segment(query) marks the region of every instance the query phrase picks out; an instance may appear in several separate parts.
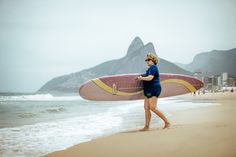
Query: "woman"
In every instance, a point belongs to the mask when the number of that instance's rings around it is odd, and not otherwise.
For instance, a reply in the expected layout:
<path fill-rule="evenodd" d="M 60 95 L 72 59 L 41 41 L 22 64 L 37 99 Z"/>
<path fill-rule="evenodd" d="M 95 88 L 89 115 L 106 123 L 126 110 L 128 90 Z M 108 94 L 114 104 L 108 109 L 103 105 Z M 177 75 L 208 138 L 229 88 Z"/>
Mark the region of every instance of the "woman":
<path fill-rule="evenodd" d="M 139 131 L 145 131 L 149 130 L 150 123 L 151 117 L 151 111 L 153 112 L 163 120 L 165 124 L 163 129 L 168 128 L 170 127 L 170 123 L 163 113 L 157 108 L 157 101 L 160 94 L 161 93 L 160 76 L 158 68 L 156 65 L 158 63 L 158 59 L 156 56 L 156 55 L 149 53 L 147 56 L 147 58 L 145 60 L 147 63 L 149 67 L 147 71 L 146 72 L 145 76 L 139 76 L 138 79 L 143 81 L 144 94 L 145 96 L 144 100 L 145 118 L 145 124 L 144 128 Z"/>

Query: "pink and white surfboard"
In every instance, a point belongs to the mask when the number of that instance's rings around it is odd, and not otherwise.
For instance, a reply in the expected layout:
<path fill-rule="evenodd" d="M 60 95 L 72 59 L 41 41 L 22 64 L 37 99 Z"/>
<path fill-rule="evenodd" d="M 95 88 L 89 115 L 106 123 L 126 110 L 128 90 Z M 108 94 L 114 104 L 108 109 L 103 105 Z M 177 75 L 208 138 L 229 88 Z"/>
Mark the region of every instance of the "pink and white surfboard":
<path fill-rule="evenodd" d="M 87 82 L 80 87 L 79 92 L 82 98 L 89 100 L 100 101 L 108 101 L 131 100 L 136 100 L 144 98 L 143 89 L 143 82 L 135 79 L 142 74 L 125 74 L 121 75 L 116 75 L 106 76 L 94 79 Z M 188 93 L 195 92 L 203 87 L 203 82 L 200 80 L 191 76 L 176 74 L 161 73 L 160 78 L 162 90 L 160 97 L 166 97 L 175 96 Z"/>

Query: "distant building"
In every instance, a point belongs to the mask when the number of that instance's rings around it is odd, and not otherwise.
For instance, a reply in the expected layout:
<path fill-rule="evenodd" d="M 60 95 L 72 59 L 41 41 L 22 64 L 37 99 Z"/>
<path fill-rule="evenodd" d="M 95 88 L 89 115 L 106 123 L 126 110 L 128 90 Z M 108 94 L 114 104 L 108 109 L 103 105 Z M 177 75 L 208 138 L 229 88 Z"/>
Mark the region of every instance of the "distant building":
<path fill-rule="evenodd" d="M 220 89 L 221 87 L 222 89 L 223 84 L 222 86 L 222 78 L 223 77 L 219 76 L 217 78 L 217 83 Z"/>
<path fill-rule="evenodd" d="M 194 77 L 202 81 L 204 80 L 204 78 L 203 74 L 201 70 L 198 70 L 194 72 Z"/>
<path fill-rule="evenodd" d="M 222 73 L 222 85 L 223 87 L 227 87 L 228 85 L 228 73 L 224 72 L 226 73 Z"/>
<path fill-rule="evenodd" d="M 224 90 L 229 90 L 231 88 L 235 88 L 236 86 L 236 77 L 232 76 L 231 76 L 226 72 L 222 73 L 221 75 L 205 76 L 203 80 L 205 86 L 204 87 L 205 90 L 215 91 Z"/>

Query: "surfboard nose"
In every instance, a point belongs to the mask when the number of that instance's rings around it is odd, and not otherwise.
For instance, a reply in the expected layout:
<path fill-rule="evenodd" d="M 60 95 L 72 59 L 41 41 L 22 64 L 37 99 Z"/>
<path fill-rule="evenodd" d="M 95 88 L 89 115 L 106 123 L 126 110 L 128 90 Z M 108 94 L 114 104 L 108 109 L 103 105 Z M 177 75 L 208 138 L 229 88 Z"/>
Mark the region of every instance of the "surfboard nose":
<path fill-rule="evenodd" d="M 83 98 L 85 98 L 83 94 L 84 93 L 86 92 L 83 92 L 84 88 L 84 84 L 79 87 L 79 91 L 78 91 L 80 96 Z"/>
<path fill-rule="evenodd" d="M 83 98 L 88 100 L 92 100 L 91 99 L 90 97 L 91 93 L 93 93 L 93 90 L 92 92 L 93 88 L 91 88 L 91 83 L 87 83 L 87 85 L 84 84 L 79 87 L 79 95 Z"/>

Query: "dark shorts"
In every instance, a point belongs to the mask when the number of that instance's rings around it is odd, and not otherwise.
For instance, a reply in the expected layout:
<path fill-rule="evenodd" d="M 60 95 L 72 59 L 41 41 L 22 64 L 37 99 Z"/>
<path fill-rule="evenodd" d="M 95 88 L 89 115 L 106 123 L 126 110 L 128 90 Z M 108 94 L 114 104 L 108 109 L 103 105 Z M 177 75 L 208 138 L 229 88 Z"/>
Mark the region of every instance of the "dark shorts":
<path fill-rule="evenodd" d="M 148 99 L 152 97 L 153 96 L 159 97 L 161 93 L 161 86 L 158 87 L 152 90 L 144 90 L 144 94 Z"/>

